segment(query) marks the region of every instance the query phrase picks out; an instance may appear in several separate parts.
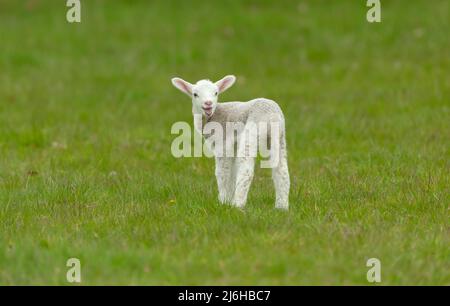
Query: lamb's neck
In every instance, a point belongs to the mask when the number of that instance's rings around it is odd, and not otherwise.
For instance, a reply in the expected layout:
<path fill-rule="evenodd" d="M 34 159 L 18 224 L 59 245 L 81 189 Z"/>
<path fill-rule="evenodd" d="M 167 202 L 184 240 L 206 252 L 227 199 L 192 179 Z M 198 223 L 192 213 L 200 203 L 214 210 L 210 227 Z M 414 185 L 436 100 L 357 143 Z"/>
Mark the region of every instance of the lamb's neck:
<path fill-rule="evenodd" d="M 205 136 L 203 133 L 203 127 L 209 122 L 215 122 L 220 124 L 225 127 L 226 122 L 229 118 L 228 119 L 229 111 L 230 110 L 224 109 L 224 105 L 220 104 L 218 104 L 214 112 L 210 117 L 206 117 L 201 111 L 197 111 L 196 109 L 193 109 L 194 125 L 194 129 L 201 135 Z M 235 114 L 238 115 L 238 112 L 234 111 Z"/>

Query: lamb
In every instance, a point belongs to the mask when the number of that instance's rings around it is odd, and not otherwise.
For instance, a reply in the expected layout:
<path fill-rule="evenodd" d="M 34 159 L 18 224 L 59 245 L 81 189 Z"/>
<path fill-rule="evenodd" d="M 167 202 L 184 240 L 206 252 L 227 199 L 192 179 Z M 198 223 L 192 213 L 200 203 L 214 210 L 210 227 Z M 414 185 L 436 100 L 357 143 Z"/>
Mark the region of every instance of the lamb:
<path fill-rule="evenodd" d="M 275 208 L 288 210 L 289 206 L 288 200 L 289 196 L 290 181 L 288 169 L 285 133 L 285 125 L 283 113 L 276 102 L 263 98 L 259 98 L 246 102 L 224 102 L 218 103 L 218 95 L 232 86 L 236 79 L 234 75 L 229 75 L 214 83 L 208 80 L 200 80 L 196 84 L 192 84 L 180 78 L 173 78 L 172 83 L 175 87 L 192 98 L 192 110 L 194 118 L 194 129 L 202 135 L 207 143 L 213 138 L 210 133 L 205 132 L 206 124 L 213 123 L 222 127 L 225 131 L 224 137 L 230 139 L 230 135 L 234 136 L 234 132 L 230 132 L 229 123 L 239 124 L 243 127 L 239 132 L 235 142 L 233 138 L 230 142 L 225 139 L 226 146 L 238 144 L 245 154 L 237 155 L 235 150 L 212 145 L 216 166 L 215 173 L 218 186 L 220 203 L 229 203 L 241 209 L 245 206 L 249 189 L 254 175 L 255 155 L 248 154 L 257 142 L 268 142 L 271 150 L 271 155 L 276 157 L 277 162 L 272 168 L 272 177 L 275 185 L 276 197 Z M 257 124 L 261 126 L 267 125 L 268 129 L 254 129 Z M 241 137 L 245 135 L 250 137 Z"/>

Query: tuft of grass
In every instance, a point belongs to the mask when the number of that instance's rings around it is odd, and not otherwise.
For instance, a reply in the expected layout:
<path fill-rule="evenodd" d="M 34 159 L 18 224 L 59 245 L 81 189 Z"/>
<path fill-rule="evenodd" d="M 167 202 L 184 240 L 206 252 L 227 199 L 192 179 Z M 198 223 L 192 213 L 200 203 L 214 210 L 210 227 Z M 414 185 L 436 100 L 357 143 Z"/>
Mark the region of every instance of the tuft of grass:
<path fill-rule="evenodd" d="M 208 1 L 82 1 L 82 24 L 66 23 L 66 6 L 49 0 L 21 1 L 4 0 L 0 2 L 0 27 L 2 31 L 0 62 L 0 284 L 66 284 L 67 259 L 74 257 L 81 259 L 82 284 L 213 285 L 243 285 L 366 284 L 367 258 L 379 258 L 382 265 L 382 285 L 449 285 L 449 114 L 450 82 L 448 1 L 383 2 L 381 24 L 367 24 L 365 1 Z M 221 98 L 225 100 L 248 100 L 261 95 L 278 101 L 286 115 L 290 173 L 292 183 L 289 213 L 274 210 L 274 193 L 268 170 L 258 169 L 250 192 L 248 205 L 244 212 L 218 204 L 212 159 L 175 159 L 170 152 L 172 123 L 191 120 L 189 101 L 170 86 L 169 79 L 176 74 L 193 81 L 202 78 L 217 79 L 228 73 L 237 74 L 238 84 Z"/>

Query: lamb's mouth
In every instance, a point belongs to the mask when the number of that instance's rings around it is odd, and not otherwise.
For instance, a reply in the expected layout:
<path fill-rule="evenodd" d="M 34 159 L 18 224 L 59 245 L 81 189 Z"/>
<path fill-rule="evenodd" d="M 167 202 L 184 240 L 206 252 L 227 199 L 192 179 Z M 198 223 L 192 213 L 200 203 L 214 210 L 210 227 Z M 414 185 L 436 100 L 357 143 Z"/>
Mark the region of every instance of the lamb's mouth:
<path fill-rule="evenodd" d="M 203 111 L 204 111 L 205 115 L 209 116 L 208 117 L 212 115 L 213 109 L 213 107 L 202 107 Z"/>

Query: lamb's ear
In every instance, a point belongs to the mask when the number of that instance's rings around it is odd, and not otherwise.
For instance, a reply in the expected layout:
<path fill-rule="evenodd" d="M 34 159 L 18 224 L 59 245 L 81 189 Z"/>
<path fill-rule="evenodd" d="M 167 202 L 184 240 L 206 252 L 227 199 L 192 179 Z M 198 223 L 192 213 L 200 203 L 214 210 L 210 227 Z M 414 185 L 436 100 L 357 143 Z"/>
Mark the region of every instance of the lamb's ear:
<path fill-rule="evenodd" d="M 219 93 L 221 93 L 223 92 L 232 86 L 236 80 L 236 77 L 233 75 L 229 75 L 216 82 L 216 86 L 217 85 L 219 89 Z"/>
<path fill-rule="evenodd" d="M 175 87 L 189 96 L 192 96 L 192 84 L 180 78 L 174 77 L 176 78 L 172 78 L 172 83 Z"/>

